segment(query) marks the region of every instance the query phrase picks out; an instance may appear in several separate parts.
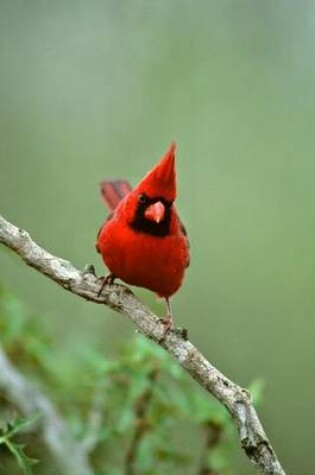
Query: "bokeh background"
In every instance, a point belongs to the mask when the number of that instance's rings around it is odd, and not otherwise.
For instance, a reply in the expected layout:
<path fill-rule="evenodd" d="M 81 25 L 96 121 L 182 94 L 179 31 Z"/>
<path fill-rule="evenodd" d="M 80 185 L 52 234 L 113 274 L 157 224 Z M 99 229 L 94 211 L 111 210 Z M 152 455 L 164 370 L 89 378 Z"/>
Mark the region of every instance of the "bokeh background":
<path fill-rule="evenodd" d="M 99 275 L 105 271 L 94 249 L 95 234 L 107 213 L 98 194 L 98 182 L 104 178 L 128 177 L 134 185 L 164 153 L 172 139 L 178 143 L 178 206 L 190 236 L 192 259 L 184 286 L 173 301 L 177 322 L 188 327 L 191 337 L 209 359 L 231 378 L 244 386 L 257 376 L 267 382 L 261 416 L 280 458 L 289 473 L 308 475 L 315 473 L 314 447 L 315 273 L 315 128 L 315 5 L 313 1 L 229 0 L 191 2 L 186 0 L 162 1 L 36 1 L 0 0 L 0 212 L 11 221 L 30 231 L 35 241 L 81 268 L 87 263 L 95 263 Z M 60 365 L 65 354 L 77 354 L 87 343 L 109 354 L 135 332 L 131 324 L 108 309 L 85 303 L 21 264 L 17 257 L 0 249 L 1 282 L 18 294 L 59 342 Z M 135 290 L 142 299 L 163 315 L 164 309 L 149 292 Z M 241 453 L 237 462 L 241 475 L 254 473 Z"/>

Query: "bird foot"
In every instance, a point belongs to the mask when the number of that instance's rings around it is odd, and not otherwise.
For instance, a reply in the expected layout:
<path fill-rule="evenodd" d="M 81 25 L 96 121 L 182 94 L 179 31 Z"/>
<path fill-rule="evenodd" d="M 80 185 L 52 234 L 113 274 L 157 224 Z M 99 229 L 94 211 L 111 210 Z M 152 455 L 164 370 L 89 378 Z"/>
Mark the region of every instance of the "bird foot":
<path fill-rule="evenodd" d="M 164 326 L 164 338 L 174 327 L 174 323 L 173 319 L 171 315 L 167 315 L 165 318 L 161 319 L 161 322 Z"/>
<path fill-rule="evenodd" d="M 172 331 L 177 335 L 181 337 L 186 341 L 188 341 L 189 337 L 188 336 L 188 329 L 184 327 L 185 328 L 177 328 L 174 326 L 174 322 L 172 318 L 173 317 L 166 316 L 168 317 L 158 319 L 164 326 L 164 329 L 163 336 L 161 341 L 163 341 L 168 334 Z"/>
<path fill-rule="evenodd" d="M 113 285 L 115 277 L 113 274 L 110 273 L 105 276 L 100 277 L 99 280 L 101 280 L 101 286 L 98 293 L 98 297 L 100 297 L 103 290 L 106 285 Z"/>

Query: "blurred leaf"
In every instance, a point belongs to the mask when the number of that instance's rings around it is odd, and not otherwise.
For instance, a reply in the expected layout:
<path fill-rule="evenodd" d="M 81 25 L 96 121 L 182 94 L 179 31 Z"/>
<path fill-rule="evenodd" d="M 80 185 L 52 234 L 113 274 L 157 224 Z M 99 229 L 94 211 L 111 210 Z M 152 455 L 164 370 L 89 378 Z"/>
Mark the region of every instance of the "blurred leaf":
<path fill-rule="evenodd" d="M 8 448 L 14 456 L 16 460 L 24 475 L 32 475 L 32 471 L 31 467 L 38 462 L 36 459 L 30 458 L 24 453 L 24 446 L 16 444 L 14 444 L 8 441 L 4 442 Z"/>
<path fill-rule="evenodd" d="M 230 460 L 227 458 L 227 454 L 222 451 L 221 448 L 215 448 L 208 452 L 207 459 L 208 468 L 218 472 L 219 473 L 229 468 L 230 464 Z"/>
<path fill-rule="evenodd" d="M 25 312 L 24 307 L 22 304 L 13 294 L 3 287 L 1 287 L 0 293 L 1 297 L 0 316 L 0 322 L 2 337 L 5 343 L 21 335 L 24 328 L 25 318 Z"/>
<path fill-rule="evenodd" d="M 260 406 L 262 403 L 265 384 L 263 380 L 261 379 L 255 379 L 255 380 L 251 382 L 247 389 L 250 393 L 254 404 L 256 406 Z"/>
<path fill-rule="evenodd" d="M 221 424 L 222 426 L 226 426 L 232 423 L 230 416 L 225 408 L 221 405 L 215 399 L 206 394 L 201 388 L 197 388 L 190 393 L 194 409 L 192 415 L 195 421 L 202 424 L 211 421 Z"/>
<path fill-rule="evenodd" d="M 115 428 L 116 431 L 121 433 L 125 433 L 133 427 L 135 418 L 134 413 L 133 407 L 131 406 L 127 406 L 121 411 L 120 416 L 117 421 Z"/>
<path fill-rule="evenodd" d="M 12 422 L 8 423 L 4 435 L 7 438 L 11 438 L 11 437 L 35 424 L 35 422 L 39 420 L 40 416 L 39 412 L 25 418 L 20 417 L 16 417 Z"/>
<path fill-rule="evenodd" d="M 1 444 L 5 445 L 15 458 L 24 475 L 31 475 L 32 473 L 31 467 L 38 461 L 27 456 L 24 451 L 24 446 L 13 441 L 12 438 L 34 424 L 36 420 L 38 420 L 39 416 L 40 415 L 36 414 L 28 418 L 22 418 L 18 417 L 8 424 L 7 425 L 6 429 L 3 430 L 0 437 L 0 446 Z"/>

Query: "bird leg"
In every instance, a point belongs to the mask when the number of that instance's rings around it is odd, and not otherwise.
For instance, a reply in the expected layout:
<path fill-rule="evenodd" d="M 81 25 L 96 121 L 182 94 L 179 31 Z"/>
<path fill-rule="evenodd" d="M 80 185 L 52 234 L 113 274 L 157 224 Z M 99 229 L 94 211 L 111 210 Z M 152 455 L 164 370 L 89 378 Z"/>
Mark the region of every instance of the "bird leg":
<path fill-rule="evenodd" d="M 167 315 L 163 320 L 162 318 L 162 322 L 164 325 L 164 336 L 167 335 L 174 326 L 174 322 L 170 304 L 170 301 L 168 297 L 165 298 L 165 299 L 167 307 Z"/>
<path fill-rule="evenodd" d="M 99 298 L 103 290 L 106 285 L 113 285 L 115 277 L 112 273 L 108 273 L 106 276 L 102 277 L 100 277 L 101 282 L 101 286 L 98 293 L 98 296 Z"/>

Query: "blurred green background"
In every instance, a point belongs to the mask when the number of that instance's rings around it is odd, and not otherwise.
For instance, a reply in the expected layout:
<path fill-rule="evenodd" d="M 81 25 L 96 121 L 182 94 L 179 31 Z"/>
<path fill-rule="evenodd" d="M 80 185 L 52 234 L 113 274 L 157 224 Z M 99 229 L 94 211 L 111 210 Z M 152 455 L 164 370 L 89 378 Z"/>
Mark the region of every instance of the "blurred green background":
<path fill-rule="evenodd" d="M 314 474 L 313 410 L 315 383 L 312 377 L 315 357 L 314 330 L 315 288 L 315 147 L 314 132 L 315 110 L 315 7 L 313 1 L 229 0 L 191 2 L 186 0 L 164 1 L 25 1 L 0 0 L 0 212 L 11 221 L 29 230 L 37 242 L 81 268 L 87 263 L 95 263 L 99 274 L 105 273 L 94 247 L 95 236 L 107 213 L 98 194 L 98 182 L 104 178 L 128 177 L 134 185 L 165 152 L 171 140 L 178 142 L 178 206 L 190 236 L 192 259 L 184 286 L 174 299 L 174 310 L 177 322 L 188 327 L 191 339 L 217 367 L 243 386 L 259 375 L 266 381 L 265 399 L 261 412 L 265 427 L 288 473 Z M 24 265 L 11 253 L 1 248 L 1 280 L 42 317 L 42 323 L 60 342 L 60 364 L 65 353 L 75 354 L 89 343 L 108 354 L 134 333 L 134 327 L 117 314 L 74 297 Z M 164 309 L 149 292 L 135 291 L 163 316 Z M 245 457 L 240 454 L 239 471 L 242 475 L 254 473 Z"/>

